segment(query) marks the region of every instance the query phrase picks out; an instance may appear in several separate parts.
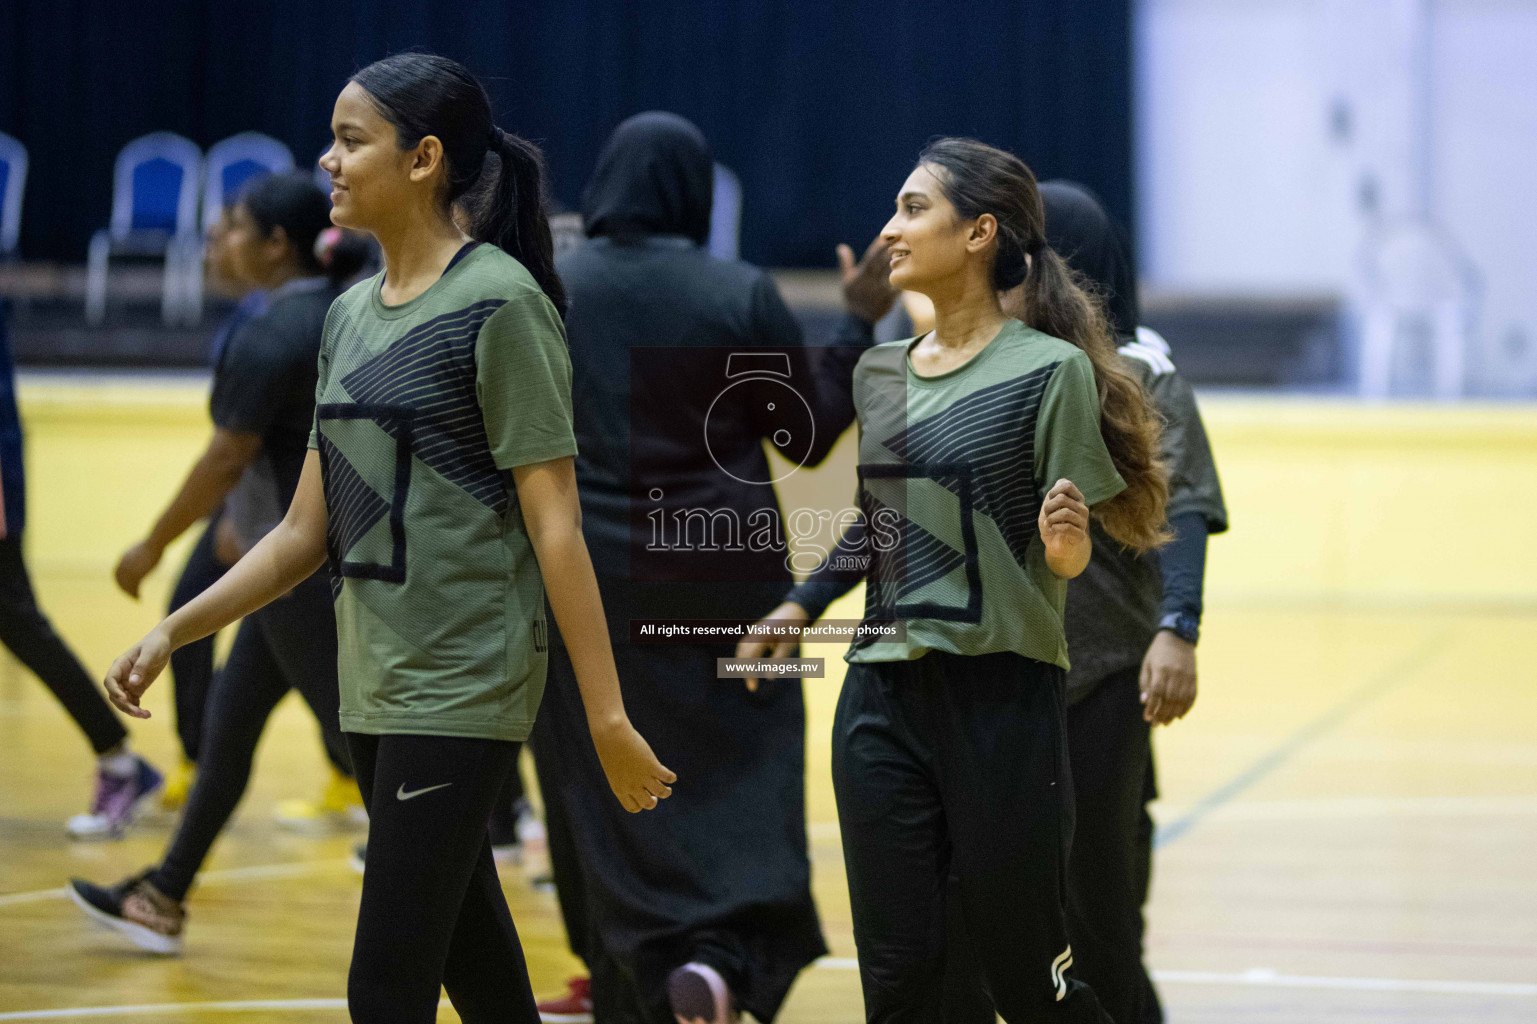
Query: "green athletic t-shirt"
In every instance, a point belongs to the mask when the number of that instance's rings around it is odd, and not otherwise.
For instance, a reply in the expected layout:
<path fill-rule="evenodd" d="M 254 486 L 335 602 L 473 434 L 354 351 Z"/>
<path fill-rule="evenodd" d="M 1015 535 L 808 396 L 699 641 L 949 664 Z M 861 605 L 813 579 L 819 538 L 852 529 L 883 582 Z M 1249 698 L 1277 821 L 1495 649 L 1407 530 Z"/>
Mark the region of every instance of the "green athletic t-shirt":
<path fill-rule="evenodd" d="M 520 741 L 527 738 L 542 696 L 548 655 L 542 579 L 509 472 L 513 467 L 574 455 L 570 365 L 561 318 L 524 266 L 493 245 L 481 244 L 464 256 L 418 298 L 390 307 L 381 301 L 382 272 L 339 296 L 328 314 L 321 348 L 315 427 L 309 444 L 320 452 L 328 516 L 328 545 L 338 630 L 342 730 L 375 734 L 412 733 Z"/>
<path fill-rule="evenodd" d="M 1047 567 L 1036 521 L 1041 504 L 1058 478 L 1073 480 L 1091 506 L 1114 496 L 1125 487 L 1101 438 L 1096 385 L 1088 356 L 1071 344 L 1008 319 L 995 339 L 969 362 L 940 376 L 922 377 L 912 369 L 908 356 L 915 339 L 875 346 L 862 357 L 855 372 L 854 394 L 860 429 L 860 503 L 870 529 L 865 622 L 905 622 L 905 640 L 858 639 L 849 651 L 849 662 L 912 660 L 932 649 L 967 655 L 1005 651 L 1068 668 L 1063 613 L 1067 583 Z"/>

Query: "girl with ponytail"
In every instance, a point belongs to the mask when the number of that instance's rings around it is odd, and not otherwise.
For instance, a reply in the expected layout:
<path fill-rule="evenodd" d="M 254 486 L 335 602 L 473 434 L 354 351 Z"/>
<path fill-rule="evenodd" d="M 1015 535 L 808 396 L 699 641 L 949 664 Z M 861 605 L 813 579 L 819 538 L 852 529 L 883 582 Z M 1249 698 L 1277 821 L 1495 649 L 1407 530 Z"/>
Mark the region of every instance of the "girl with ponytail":
<path fill-rule="evenodd" d="M 656 807 L 675 779 L 631 725 L 622 702 L 594 572 L 582 537 L 572 458 L 575 452 L 561 285 L 554 268 L 539 150 L 495 127 L 485 89 L 463 66 L 441 57 L 414 53 L 387 58 L 358 71 L 335 102 L 332 147 L 320 160 L 333 179 L 332 222 L 375 237 L 384 268 L 338 297 L 325 319 L 309 455 L 287 516 L 212 588 L 173 614 L 115 662 L 106 679 L 107 694 L 128 714 L 148 718 L 139 701 L 174 649 L 266 604 L 328 562 L 339 643 L 340 718 L 371 822 L 348 993 L 353 1020 L 405 1024 L 434 1022 L 442 987 L 465 1020 L 539 1021 L 522 953 L 497 877 L 485 825 L 540 705 L 547 663 L 546 596 L 566 640 L 598 758 L 617 798 L 629 812 Z M 149 891 L 132 912 L 134 929 L 181 929 Z M 485 174 L 497 177 L 477 209 L 466 210 L 463 200 Z M 468 234 L 455 218 L 455 207 L 468 214 Z"/>
<path fill-rule="evenodd" d="M 833 731 L 833 772 L 868 1021 L 944 1020 L 946 898 L 955 892 L 999 1015 L 1006 1021 L 1108 1022 L 1094 991 L 1073 976 L 1062 885 L 1073 824 L 1073 800 L 1064 739 L 1065 601 L 1067 585 L 1090 561 L 1090 516 L 1118 543 L 1141 551 L 1162 541 L 1168 476 L 1157 458 L 1158 424 L 1135 380 L 1118 368 L 1104 309 L 1045 242 L 1042 207 L 1034 176 L 1017 157 L 972 140 L 944 139 L 928 145 L 901 190 L 883 235 L 891 255 L 891 286 L 925 294 L 934 302 L 936 330 L 920 337 L 873 347 L 860 359 L 853 381 L 860 429 L 859 522 L 819 570 L 768 617 L 781 625 L 811 622 L 859 578 L 867 584 L 864 623 L 851 648 Z M 1022 320 L 1005 313 L 999 296 L 1023 286 Z M 737 656 L 759 658 L 773 645 L 748 639 Z"/>
<path fill-rule="evenodd" d="M 1085 353 L 1092 367 L 1098 396 L 1101 435 L 1126 488 L 1092 510 L 1110 538 L 1140 554 L 1169 540 L 1163 516 L 1168 497 L 1168 471 L 1158 459 L 1159 419 L 1144 389 L 1119 361 L 1111 325 L 1096 287 L 1072 268 L 1046 243 L 1044 210 L 1034 173 L 1016 156 L 968 138 L 932 141 L 918 160 L 940 170 L 946 193 L 961 219 L 974 219 L 992 211 L 997 222 L 997 255 L 993 267 L 993 284 L 1000 293 L 1018 289 L 1018 308 L 1007 310 L 1041 333 L 1070 342 Z"/>

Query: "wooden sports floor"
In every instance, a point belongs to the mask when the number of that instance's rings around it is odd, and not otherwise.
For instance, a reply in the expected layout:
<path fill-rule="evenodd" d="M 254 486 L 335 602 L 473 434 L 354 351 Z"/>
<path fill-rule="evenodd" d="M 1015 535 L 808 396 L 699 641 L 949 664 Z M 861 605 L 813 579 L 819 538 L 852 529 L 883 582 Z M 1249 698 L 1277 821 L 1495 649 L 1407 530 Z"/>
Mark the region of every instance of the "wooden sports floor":
<path fill-rule="evenodd" d="M 1163 789 L 1148 952 L 1173 1024 L 1508 1023 L 1537 1021 L 1537 407 L 1364 406 L 1328 400 L 1202 396 L 1232 511 L 1233 532 L 1212 540 L 1199 702 L 1190 718 L 1156 736 Z M 111 881 L 156 859 L 171 823 L 150 820 L 120 843 L 70 844 L 61 824 L 88 800 L 90 750 L 39 684 L 9 660 L 0 666 L 0 1020 L 101 1019 L 245 1024 L 346 1021 L 342 998 L 360 880 L 345 863 L 350 839 L 307 840 L 278 831 L 270 817 L 278 799 L 315 792 L 323 769 L 312 723 L 296 700 L 284 703 L 261 749 L 252 789 L 192 898 L 186 956 L 171 961 L 140 954 L 86 923 L 59 890 L 69 874 Z M 174 551 L 142 605 L 120 596 L 108 581 L 114 556 L 143 530 L 205 435 L 200 385 L 28 377 L 22 386 L 31 486 L 28 548 L 42 602 L 94 672 L 151 624 L 182 554 Z M 828 679 L 807 683 L 810 812 L 816 887 L 832 957 L 803 974 L 781 1018 L 787 1024 L 858 1021 L 862 1016 L 828 763 L 828 734 L 841 665 L 830 648 Z M 531 890 L 521 869 L 506 869 L 503 879 L 540 993 L 559 991 L 577 965 L 566 951 L 553 896 Z M 828 465 L 787 480 L 786 505 L 841 503 L 853 489 L 848 438 Z M 149 702 L 156 716 L 133 730 L 136 747 L 167 767 L 175 752 L 166 687 Z"/>

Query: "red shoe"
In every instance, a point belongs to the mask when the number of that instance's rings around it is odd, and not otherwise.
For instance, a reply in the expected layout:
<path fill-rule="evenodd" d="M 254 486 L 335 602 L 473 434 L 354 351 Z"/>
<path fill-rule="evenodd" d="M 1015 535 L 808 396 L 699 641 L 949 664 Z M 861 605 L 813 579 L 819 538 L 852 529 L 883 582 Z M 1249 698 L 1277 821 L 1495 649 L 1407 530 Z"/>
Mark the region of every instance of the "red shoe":
<path fill-rule="evenodd" d="M 590 994 L 590 978 L 583 976 L 569 978 L 567 995 L 561 998 L 544 1001 L 537 1004 L 541 1021 L 545 1024 L 593 1024 L 593 1005 Z"/>

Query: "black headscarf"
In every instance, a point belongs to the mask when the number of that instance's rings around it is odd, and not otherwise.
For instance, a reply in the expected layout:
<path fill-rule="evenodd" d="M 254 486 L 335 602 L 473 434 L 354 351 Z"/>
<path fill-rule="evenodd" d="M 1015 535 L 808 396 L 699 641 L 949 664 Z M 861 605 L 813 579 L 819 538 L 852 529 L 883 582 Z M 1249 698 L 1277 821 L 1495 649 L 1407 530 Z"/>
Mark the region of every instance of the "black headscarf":
<path fill-rule="evenodd" d="M 618 126 L 603 149 L 592 178 L 584 192 L 581 209 L 587 236 L 631 237 L 655 234 L 683 235 L 702 245 L 708 240 L 713 196 L 713 160 L 705 137 L 695 125 L 680 116 L 660 111 L 637 114 Z"/>
<path fill-rule="evenodd" d="M 1089 277 L 1102 290 L 1114 332 L 1124 335 L 1134 334 L 1139 320 L 1136 276 L 1124 240 L 1093 192 L 1080 184 L 1060 179 L 1041 183 L 1039 189 L 1045 212 L 1046 241 L 1070 266 Z"/>

